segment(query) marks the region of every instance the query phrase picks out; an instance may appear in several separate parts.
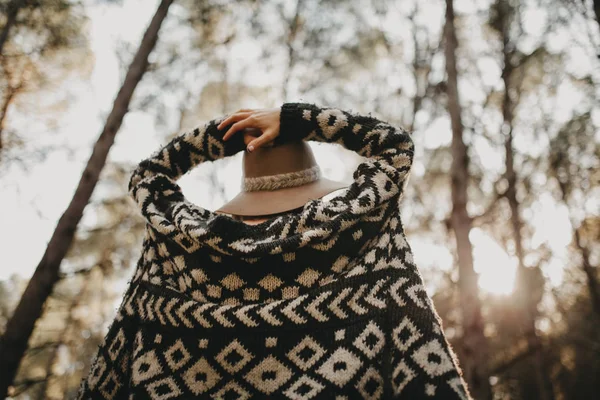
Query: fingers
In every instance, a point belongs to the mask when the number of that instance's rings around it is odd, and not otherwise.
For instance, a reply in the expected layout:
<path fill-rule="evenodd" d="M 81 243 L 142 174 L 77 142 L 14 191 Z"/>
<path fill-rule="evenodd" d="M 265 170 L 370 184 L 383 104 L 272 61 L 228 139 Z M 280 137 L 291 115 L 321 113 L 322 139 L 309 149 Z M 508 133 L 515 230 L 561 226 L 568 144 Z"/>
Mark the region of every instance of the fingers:
<path fill-rule="evenodd" d="M 257 136 L 252 135 L 248 133 L 244 133 L 243 137 L 244 143 L 247 147 Z"/>
<path fill-rule="evenodd" d="M 267 131 L 260 136 L 252 140 L 251 139 L 249 143 L 247 143 L 247 147 L 248 151 L 252 151 L 259 148 L 264 146 L 273 140 L 273 136 L 275 136 L 271 133 L 273 132 Z"/>
<path fill-rule="evenodd" d="M 257 111 L 254 109 L 241 109 L 236 112 L 232 114 L 227 118 L 224 120 L 219 124 L 218 129 L 222 129 L 222 127 L 223 127 L 230 124 L 232 122 L 236 122 L 233 120 L 240 120 L 235 118 L 243 118 L 244 114 L 246 117 Z"/>
<path fill-rule="evenodd" d="M 240 121 L 234 123 L 225 134 L 223 137 L 224 142 L 225 141 L 235 133 L 246 128 L 252 127 L 252 126 L 254 122 L 251 118 L 247 118 Z"/>
<path fill-rule="evenodd" d="M 252 113 L 251 111 L 247 111 L 241 110 L 229 116 L 220 123 L 216 128 L 220 130 L 234 122 L 236 122 L 244 119 L 249 117 Z"/>

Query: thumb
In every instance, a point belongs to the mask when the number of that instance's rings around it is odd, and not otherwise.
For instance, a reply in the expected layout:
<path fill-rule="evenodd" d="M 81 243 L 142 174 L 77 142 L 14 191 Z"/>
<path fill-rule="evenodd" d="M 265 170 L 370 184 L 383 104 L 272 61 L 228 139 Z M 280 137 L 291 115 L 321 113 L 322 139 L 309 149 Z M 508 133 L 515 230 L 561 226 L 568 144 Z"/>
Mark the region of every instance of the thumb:
<path fill-rule="evenodd" d="M 254 150 L 264 146 L 270 142 L 272 141 L 271 134 L 270 132 L 264 132 L 262 135 L 250 141 L 247 146 L 248 151 L 254 151 Z"/>

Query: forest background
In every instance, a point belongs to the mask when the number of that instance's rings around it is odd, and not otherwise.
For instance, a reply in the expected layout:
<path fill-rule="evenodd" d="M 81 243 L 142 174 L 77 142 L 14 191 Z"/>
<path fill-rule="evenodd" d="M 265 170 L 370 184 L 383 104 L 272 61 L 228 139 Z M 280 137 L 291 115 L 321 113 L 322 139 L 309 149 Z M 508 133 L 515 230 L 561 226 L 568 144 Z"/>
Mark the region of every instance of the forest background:
<path fill-rule="evenodd" d="M 411 130 L 417 151 L 402 210 L 407 238 L 474 396 L 478 399 L 588 399 L 600 392 L 600 33 L 600 0 L 238 0 L 0 0 L 0 340 L 0 398 L 31 399 L 72 399 L 111 321 L 140 253 L 144 221 L 127 192 L 127 182 L 137 163 L 184 131 L 241 108 L 278 107 L 284 102 L 304 101 L 372 115 Z M 179 181 L 188 199 L 213 210 L 237 193 L 241 176 L 241 153 L 233 157 L 202 165 Z M 361 158 L 337 145 L 311 143 L 326 177 L 348 181 Z"/>

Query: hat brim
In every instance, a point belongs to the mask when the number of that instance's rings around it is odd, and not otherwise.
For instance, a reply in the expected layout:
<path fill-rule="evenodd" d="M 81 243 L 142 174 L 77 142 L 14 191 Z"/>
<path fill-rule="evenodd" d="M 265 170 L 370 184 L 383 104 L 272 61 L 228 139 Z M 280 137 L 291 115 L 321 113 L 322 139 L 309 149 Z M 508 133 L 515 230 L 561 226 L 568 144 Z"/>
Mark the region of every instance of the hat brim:
<path fill-rule="evenodd" d="M 279 213 L 291 210 L 302 206 L 309 201 L 320 198 L 336 190 L 348 187 L 350 184 L 325 178 L 321 178 L 315 181 L 295 187 L 291 187 L 274 190 L 242 191 L 228 202 L 214 212 L 218 212 L 242 216 L 259 216 Z"/>

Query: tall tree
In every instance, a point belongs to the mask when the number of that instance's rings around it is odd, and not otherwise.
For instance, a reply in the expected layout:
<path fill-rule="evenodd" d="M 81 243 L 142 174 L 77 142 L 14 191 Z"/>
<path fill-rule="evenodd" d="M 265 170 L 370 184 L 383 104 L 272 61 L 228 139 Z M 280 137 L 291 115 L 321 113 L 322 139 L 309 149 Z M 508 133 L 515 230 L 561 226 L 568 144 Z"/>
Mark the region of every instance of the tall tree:
<path fill-rule="evenodd" d="M 505 136 L 504 142 L 505 152 L 505 168 L 504 177 L 508 183 L 504 196 L 508 202 L 511 213 L 510 220 L 516 256 L 518 261 L 518 266 L 516 288 L 516 298 L 522 300 L 518 305 L 522 314 L 521 319 L 527 341 L 533 352 L 533 362 L 537 383 L 537 391 L 541 400 L 549 400 L 553 399 L 552 387 L 545 366 L 541 341 L 537 333 L 535 324 L 537 311 L 537 303 L 533 297 L 534 292 L 529 286 L 531 271 L 525 264 L 525 252 L 523 244 L 523 223 L 521 217 L 521 205 L 516 194 L 519 180 L 514 161 L 515 152 L 513 144 L 514 134 L 514 116 L 521 90 L 515 76 L 523 57 L 516 51 L 517 47 L 513 42 L 511 36 L 511 27 L 516 11 L 508 0 L 499 0 L 493 6 L 494 16 L 491 24 L 499 33 L 502 43 L 502 80 L 504 84 L 504 91 L 502 97 L 502 113 L 503 117 L 502 132 Z"/>
<path fill-rule="evenodd" d="M 468 150 L 463 137 L 463 126 L 458 89 L 458 76 L 456 62 L 456 50 L 458 46 L 454 22 L 455 15 L 453 5 L 453 0 L 446 0 L 446 18 L 444 30 L 446 70 L 447 76 L 447 98 L 452 130 L 452 138 L 451 149 L 452 154 L 451 177 L 451 188 L 452 208 L 450 222 L 455 237 L 459 271 L 459 279 L 458 283 L 462 321 L 463 336 L 460 351 L 462 358 L 461 362 L 470 390 L 475 398 L 479 400 L 492 399 L 491 388 L 488 377 L 488 347 L 487 340 L 484 334 L 484 322 L 481 310 L 481 302 L 479 297 L 478 278 L 473 265 L 473 251 L 469 236 L 471 230 L 472 220 L 467 210 L 469 175 L 469 159 Z"/>
<path fill-rule="evenodd" d="M 0 397 L 6 397 L 10 385 L 13 381 L 20 362 L 24 354 L 36 321 L 42 314 L 43 306 L 59 276 L 60 265 L 72 243 L 79 221 L 97 183 L 110 149 L 126 113 L 135 89 L 141 80 L 148 66 L 148 58 L 157 43 L 160 28 L 167 15 L 173 0 L 161 0 L 160 4 L 143 36 L 139 47 L 130 65 L 122 85 L 116 97 L 111 111 L 104 127 L 94 147 L 71 202 L 59 220 L 45 252 L 7 325 L 6 330 L 0 341 L 0 357 L 3 361 L 0 367 Z"/>
<path fill-rule="evenodd" d="M 591 308 L 600 322 L 600 279 L 598 275 L 599 268 L 594 263 L 591 248 L 595 240 L 590 240 L 590 235 L 586 235 L 584 221 L 580 215 L 586 211 L 586 203 L 584 199 L 591 198 L 597 189 L 600 180 L 600 146 L 595 139 L 597 129 L 593 124 L 590 111 L 576 116 L 565 124 L 551 141 L 550 174 L 555 177 L 559 188 L 561 201 L 566 205 L 569 210 L 571 223 L 573 231 L 573 244 L 579 254 L 581 269 L 585 275 L 591 303 Z"/>

